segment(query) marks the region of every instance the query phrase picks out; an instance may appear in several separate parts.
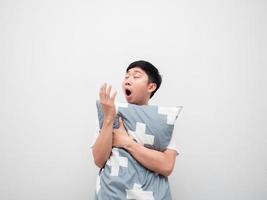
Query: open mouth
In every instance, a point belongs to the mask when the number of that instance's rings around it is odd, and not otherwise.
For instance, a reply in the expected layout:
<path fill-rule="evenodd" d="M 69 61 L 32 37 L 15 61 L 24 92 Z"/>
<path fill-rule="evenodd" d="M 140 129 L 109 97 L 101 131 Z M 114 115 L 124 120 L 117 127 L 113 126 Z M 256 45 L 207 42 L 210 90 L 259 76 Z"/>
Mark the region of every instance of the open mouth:
<path fill-rule="evenodd" d="M 128 89 L 126 89 L 125 92 L 127 96 L 130 96 L 132 92 Z"/>

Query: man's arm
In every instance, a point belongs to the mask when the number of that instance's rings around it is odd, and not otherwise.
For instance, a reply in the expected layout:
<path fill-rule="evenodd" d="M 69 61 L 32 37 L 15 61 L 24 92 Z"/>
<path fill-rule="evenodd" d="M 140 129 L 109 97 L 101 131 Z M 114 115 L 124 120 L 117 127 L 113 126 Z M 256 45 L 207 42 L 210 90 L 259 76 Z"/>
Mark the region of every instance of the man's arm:
<path fill-rule="evenodd" d="M 102 168 L 105 164 L 111 153 L 112 147 L 113 128 L 113 124 L 115 117 L 115 112 L 116 114 L 114 100 L 115 100 L 116 92 L 111 95 L 110 96 L 111 86 L 107 86 L 107 84 L 103 84 L 101 88 L 99 94 L 100 98 L 100 102 L 103 110 L 104 115 L 104 119 L 102 128 L 92 148 L 92 151 L 94 159 L 95 164 L 100 168 Z"/>
<path fill-rule="evenodd" d="M 145 167 L 152 171 L 153 171 L 165 176 L 169 176 L 173 170 L 176 158 L 177 152 L 174 150 L 168 149 L 163 152 L 158 151 L 147 148 L 142 145 L 137 143 L 129 137 L 123 125 L 121 118 L 120 119 L 120 126 L 118 129 L 114 129 L 113 132 L 113 146 L 123 148 L 127 150 L 133 157 Z"/>
<path fill-rule="evenodd" d="M 94 146 L 93 144 L 92 151 L 93 155 L 95 164 L 100 168 L 102 168 L 109 157 L 112 149 L 112 138 L 113 124 L 113 120 L 107 120 L 109 119 L 105 120 L 104 120 L 102 128 L 96 140 Z"/>
<path fill-rule="evenodd" d="M 124 146 L 124 148 L 139 162 L 145 167 L 153 171 L 165 176 L 169 176 L 172 173 L 174 166 L 176 158 L 176 151 L 174 150 L 168 149 L 163 152 L 158 151 L 147 148 L 142 145 L 133 141 Z"/>

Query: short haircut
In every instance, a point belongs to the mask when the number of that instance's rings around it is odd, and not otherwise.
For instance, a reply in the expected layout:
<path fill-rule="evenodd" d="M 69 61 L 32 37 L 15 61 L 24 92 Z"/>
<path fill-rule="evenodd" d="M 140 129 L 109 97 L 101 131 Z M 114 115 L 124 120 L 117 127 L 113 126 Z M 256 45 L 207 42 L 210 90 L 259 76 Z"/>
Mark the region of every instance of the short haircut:
<path fill-rule="evenodd" d="M 147 75 L 149 79 L 149 83 L 155 83 L 156 85 L 156 89 L 151 93 L 150 98 L 152 98 L 155 93 L 160 87 L 162 80 L 161 74 L 160 76 L 158 69 L 155 66 L 148 62 L 143 60 L 140 60 L 138 61 L 133 62 L 127 67 L 126 72 L 127 72 L 132 68 L 137 67 L 142 69 Z"/>

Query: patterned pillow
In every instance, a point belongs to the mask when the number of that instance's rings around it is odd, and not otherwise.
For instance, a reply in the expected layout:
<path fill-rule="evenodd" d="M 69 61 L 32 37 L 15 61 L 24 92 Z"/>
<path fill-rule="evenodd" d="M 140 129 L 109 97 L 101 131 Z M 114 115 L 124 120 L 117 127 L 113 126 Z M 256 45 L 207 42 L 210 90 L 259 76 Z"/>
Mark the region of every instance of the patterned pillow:
<path fill-rule="evenodd" d="M 126 103 L 115 102 L 116 110 L 116 116 L 115 121 L 113 127 L 118 129 L 119 123 L 118 117 L 121 116 L 125 127 L 129 135 L 137 142 L 151 149 L 159 150 L 160 151 L 164 151 L 170 142 L 172 135 L 175 122 L 179 114 L 183 107 L 182 106 L 170 107 L 163 107 L 155 105 L 138 105 Z M 98 99 L 96 102 L 98 114 L 99 126 L 101 129 L 103 122 L 104 115 L 100 103 Z"/>

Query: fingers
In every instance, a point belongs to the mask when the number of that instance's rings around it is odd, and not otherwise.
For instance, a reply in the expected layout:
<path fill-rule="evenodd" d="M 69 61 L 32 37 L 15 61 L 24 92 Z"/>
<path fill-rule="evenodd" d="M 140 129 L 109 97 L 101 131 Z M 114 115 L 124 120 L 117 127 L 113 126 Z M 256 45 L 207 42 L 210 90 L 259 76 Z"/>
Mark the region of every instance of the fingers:
<path fill-rule="evenodd" d="M 113 134 L 119 133 L 118 132 L 118 130 L 122 128 L 124 128 L 122 117 L 120 115 L 119 120 L 119 127 L 117 128 L 113 128 Z"/>
<path fill-rule="evenodd" d="M 117 91 L 115 91 L 111 94 L 110 98 L 113 102 L 114 101 L 117 93 Z"/>
<path fill-rule="evenodd" d="M 108 85 L 106 89 L 105 98 L 108 99 L 110 98 L 111 85 Z"/>
<path fill-rule="evenodd" d="M 112 93 L 112 86 L 107 84 L 108 83 L 104 83 L 100 88 L 99 94 L 100 100 L 110 100 L 114 101 L 117 93 L 117 91 L 113 91 Z"/>
<path fill-rule="evenodd" d="M 125 127 L 121 116 L 119 118 L 119 129 L 123 129 L 125 133 L 127 133 L 127 130 Z M 127 135 L 129 134 L 126 134 L 126 136 Z"/>
<path fill-rule="evenodd" d="M 102 85 L 101 85 L 99 93 L 100 100 L 103 100 L 105 97 L 106 88 L 107 84 L 105 83 Z"/>
<path fill-rule="evenodd" d="M 119 117 L 119 127 L 122 127 L 123 126 L 123 122 L 121 117 Z"/>

